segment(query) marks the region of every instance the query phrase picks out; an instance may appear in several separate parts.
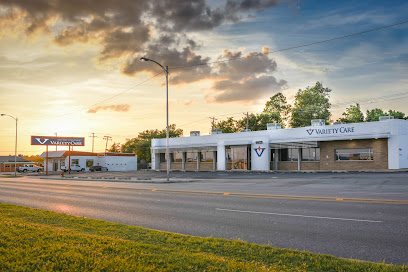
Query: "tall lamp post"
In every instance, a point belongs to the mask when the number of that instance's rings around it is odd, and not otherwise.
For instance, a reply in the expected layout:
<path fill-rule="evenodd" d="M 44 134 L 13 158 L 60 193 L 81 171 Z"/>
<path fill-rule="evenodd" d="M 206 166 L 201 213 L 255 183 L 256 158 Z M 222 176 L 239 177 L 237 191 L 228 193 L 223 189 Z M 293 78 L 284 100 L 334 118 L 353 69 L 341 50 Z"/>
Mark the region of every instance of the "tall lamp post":
<path fill-rule="evenodd" d="M 17 159 L 17 128 L 18 118 L 12 116 L 7 114 L 0 114 L 0 116 L 7 116 L 12 118 L 15 119 L 16 123 L 15 144 L 15 165 L 14 165 L 15 171 L 15 175 L 16 177 L 16 173 L 17 163 L 16 165 Z"/>
<path fill-rule="evenodd" d="M 169 154 L 169 147 L 168 149 L 169 143 L 169 118 L 168 99 L 168 73 L 169 75 L 168 69 L 169 71 L 168 66 L 165 67 L 156 61 L 154 60 L 143 57 L 139 60 L 144 61 L 149 61 L 153 62 L 162 68 L 165 74 L 166 78 L 166 118 L 167 122 L 166 129 L 166 145 L 167 165 L 167 181 L 169 181 L 170 157 Z"/>

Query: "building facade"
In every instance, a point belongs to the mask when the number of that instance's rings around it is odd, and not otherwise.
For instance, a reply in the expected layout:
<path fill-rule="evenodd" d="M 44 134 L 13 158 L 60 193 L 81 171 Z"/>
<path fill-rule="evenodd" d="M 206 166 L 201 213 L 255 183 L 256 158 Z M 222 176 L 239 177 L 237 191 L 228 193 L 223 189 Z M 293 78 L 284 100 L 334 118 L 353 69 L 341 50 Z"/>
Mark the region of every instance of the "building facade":
<path fill-rule="evenodd" d="M 308 127 L 222 134 L 173 138 L 169 139 L 170 163 L 170 170 L 199 171 L 250 170 L 266 171 L 271 170 L 344 170 L 399 169 L 408 168 L 408 120 L 389 119 L 384 121 L 359 123 L 327 125 L 322 124 Z M 151 148 L 152 156 L 152 169 L 166 169 L 166 139 L 153 139 Z"/>
<path fill-rule="evenodd" d="M 89 168 L 93 166 L 102 166 L 108 168 L 108 171 L 126 171 L 137 170 L 137 155 L 130 153 L 97 153 L 77 151 L 48 151 L 48 166 L 46 162 L 46 152 L 44 152 L 39 156 L 44 159 L 44 170 L 48 167 L 48 171 L 60 171 L 60 169 L 67 166 L 71 163 L 71 165 L 77 165 L 84 169 L 85 171 L 89 171 Z"/>
<path fill-rule="evenodd" d="M 0 172 L 15 172 L 15 164 L 17 168 L 28 164 L 33 165 L 37 164 L 29 160 L 23 158 L 22 155 L 18 155 L 16 159 L 15 156 L 8 155 L 10 156 L 0 156 Z"/>

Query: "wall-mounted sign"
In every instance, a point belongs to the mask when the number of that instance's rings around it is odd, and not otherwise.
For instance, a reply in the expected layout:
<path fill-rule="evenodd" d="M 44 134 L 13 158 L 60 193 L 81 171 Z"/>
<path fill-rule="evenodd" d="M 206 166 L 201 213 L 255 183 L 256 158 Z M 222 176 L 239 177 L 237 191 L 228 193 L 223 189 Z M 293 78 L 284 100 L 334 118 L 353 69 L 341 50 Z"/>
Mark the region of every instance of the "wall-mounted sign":
<path fill-rule="evenodd" d="M 261 157 L 263 153 L 266 148 L 262 148 L 259 146 L 258 148 L 254 148 L 255 151 L 259 158 L 260 157 Z"/>
<path fill-rule="evenodd" d="M 322 129 L 313 129 L 311 128 L 306 130 L 309 135 L 313 135 L 314 134 L 319 135 L 338 134 L 353 133 L 355 132 L 355 128 L 353 127 L 342 127 L 338 128 Z"/>
<path fill-rule="evenodd" d="M 45 136 L 31 136 L 31 145 L 46 145 L 67 146 L 84 146 L 85 144 L 85 138 L 81 137 L 65 137 Z"/>
<path fill-rule="evenodd" d="M 257 141 L 254 143 L 258 144 L 262 144 L 264 142 L 262 141 Z"/>

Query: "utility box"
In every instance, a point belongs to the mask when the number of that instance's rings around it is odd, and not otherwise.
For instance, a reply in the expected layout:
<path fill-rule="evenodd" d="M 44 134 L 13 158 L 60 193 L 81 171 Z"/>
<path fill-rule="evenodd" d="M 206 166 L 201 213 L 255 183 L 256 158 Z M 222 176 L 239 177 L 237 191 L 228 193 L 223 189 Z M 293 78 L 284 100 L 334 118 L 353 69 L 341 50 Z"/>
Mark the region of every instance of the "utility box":
<path fill-rule="evenodd" d="M 282 127 L 280 123 L 267 123 L 267 130 L 274 130 L 281 129 Z"/>
<path fill-rule="evenodd" d="M 315 119 L 311 120 L 311 126 L 325 126 L 325 120 L 323 119 Z"/>
<path fill-rule="evenodd" d="M 200 131 L 190 131 L 190 137 L 195 136 L 200 136 Z"/>

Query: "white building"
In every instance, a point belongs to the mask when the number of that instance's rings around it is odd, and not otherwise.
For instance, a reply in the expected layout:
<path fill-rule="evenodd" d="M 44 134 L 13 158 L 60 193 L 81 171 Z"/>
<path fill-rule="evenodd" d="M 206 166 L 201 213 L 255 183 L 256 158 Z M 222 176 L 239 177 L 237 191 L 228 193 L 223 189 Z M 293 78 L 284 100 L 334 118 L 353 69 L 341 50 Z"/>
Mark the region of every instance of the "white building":
<path fill-rule="evenodd" d="M 203 136 L 194 136 L 169 139 L 170 161 L 170 170 L 176 170 L 197 171 L 204 170 L 208 171 L 241 169 L 252 170 L 355 170 L 382 169 L 397 169 L 408 168 L 408 121 L 389 119 L 382 121 L 346 124 L 324 125 L 324 122 L 313 126 L 299 128 L 281 129 L 277 125 L 270 130 L 224 134 L 215 134 Z M 151 148 L 152 156 L 152 169 L 166 169 L 166 139 L 153 139 Z"/>
<path fill-rule="evenodd" d="M 61 168 L 69 165 L 69 156 L 71 160 L 71 165 L 78 165 L 86 171 L 89 171 L 89 168 L 93 166 L 102 166 L 108 168 L 108 171 L 126 171 L 137 170 L 137 155 L 130 153 L 97 153 L 77 151 L 48 151 L 48 171 L 59 171 Z M 46 152 L 44 152 L 39 156 L 44 159 L 44 171 L 46 168 Z"/>

